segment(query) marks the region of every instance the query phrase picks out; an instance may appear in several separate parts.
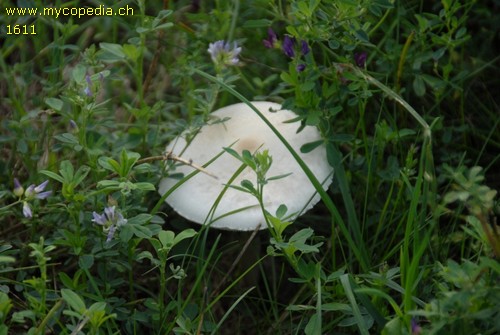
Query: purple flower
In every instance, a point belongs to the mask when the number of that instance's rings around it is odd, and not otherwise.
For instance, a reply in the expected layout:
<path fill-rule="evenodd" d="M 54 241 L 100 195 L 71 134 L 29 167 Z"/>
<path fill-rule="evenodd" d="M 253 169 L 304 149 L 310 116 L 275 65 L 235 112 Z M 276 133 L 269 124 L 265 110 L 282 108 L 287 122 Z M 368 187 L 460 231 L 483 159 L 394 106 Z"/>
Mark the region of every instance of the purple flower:
<path fill-rule="evenodd" d="M 301 42 L 301 51 L 303 56 L 304 54 L 304 56 L 308 54 L 310 50 L 307 42 L 303 40 Z"/>
<path fill-rule="evenodd" d="M 29 204 L 29 201 L 36 199 L 45 199 L 51 195 L 52 191 L 43 192 L 48 184 L 48 179 L 37 186 L 34 184 L 30 185 L 25 191 L 17 178 L 14 178 L 14 194 L 20 198 L 24 195 L 23 204 L 23 215 L 27 218 L 33 218 L 33 213 Z"/>
<path fill-rule="evenodd" d="M 87 74 L 86 77 L 87 86 L 84 90 L 84 93 L 89 97 L 93 96 L 92 95 L 92 82 L 90 77 L 91 76 Z"/>
<path fill-rule="evenodd" d="M 33 183 L 32 185 L 28 186 L 28 187 L 25 191 L 24 195 L 28 198 L 33 198 L 35 194 L 34 190 L 35 186 Z"/>
<path fill-rule="evenodd" d="M 354 58 L 355 62 L 358 67 L 365 67 L 366 62 L 367 58 L 367 53 L 363 51 L 364 52 L 356 53 L 354 54 Z"/>
<path fill-rule="evenodd" d="M 92 221 L 100 225 L 105 225 L 107 223 L 107 219 L 105 215 L 105 214 L 100 215 L 94 211 L 93 214 L 92 212 L 93 217 Z"/>
<path fill-rule="evenodd" d="M 48 184 L 48 180 L 45 181 L 39 185 L 34 188 L 35 193 L 37 193 L 37 194 L 43 191 L 47 185 Z"/>
<path fill-rule="evenodd" d="M 283 50 L 286 56 L 293 58 L 295 55 L 295 46 L 296 42 L 295 38 L 285 35 L 284 37 L 283 46 Z M 303 56 L 307 55 L 310 51 L 310 49 L 307 42 L 303 40 L 302 39 L 300 49 Z"/>
<path fill-rule="evenodd" d="M 207 50 L 210 55 L 212 60 L 217 67 L 228 66 L 233 66 L 238 65 L 239 61 L 238 57 L 242 49 L 242 48 L 237 46 L 239 45 L 234 41 L 232 49 L 230 43 L 223 40 L 220 40 L 209 44 L 209 48 Z"/>
<path fill-rule="evenodd" d="M 14 178 L 14 188 L 13 192 L 17 197 L 21 197 L 23 195 L 24 191 L 24 189 L 17 178 Z"/>
<path fill-rule="evenodd" d="M 27 201 L 23 201 L 23 215 L 27 218 L 32 218 L 33 215 L 30 207 Z"/>
<path fill-rule="evenodd" d="M 75 121 L 71 119 L 69 122 L 69 125 L 70 129 L 74 130 L 78 130 L 78 126 L 76 122 Z"/>
<path fill-rule="evenodd" d="M 115 211 L 115 206 L 110 207 L 106 207 L 103 214 L 99 214 L 95 211 L 92 213 L 93 217 L 92 221 L 97 224 L 103 226 L 105 233 L 107 230 L 107 236 L 106 243 L 112 240 L 117 229 L 127 223 L 127 219 L 125 219 L 121 213 Z"/>
<path fill-rule="evenodd" d="M 111 227 L 110 225 L 108 232 L 106 242 L 110 242 L 113 238 L 116 231 L 117 227 L 116 225 L 112 225 Z"/>
<path fill-rule="evenodd" d="M 48 179 L 42 183 L 40 185 L 36 186 L 33 184 L 28 187 L 24 193 L 25 196 L 27 200 L 30 200 L 34 198 L 39 199 L 45 199 L 51 195 L 53 191 L 49 191 L 43 192 L 48 183 Z"/>
<path fill-rule="evenodd" d="M 422 328 L 419 325 L 415 318 L 412 318 L 411 321 L 411 335 L 418 335 L 422 332 Z"/>
<path fill-rule="evenodd" d="M 38 199 L 44 199 L 48 197 L 52 194 L 52 191 L 41 192 L 46 188 L 46 187 L 48 184 L 48 180 L 45 181 L 39 185 L 33 188 L 34 194 L 35 192 L 34 197 Z M 34 186 L 35 185 L 31 185 L 30 187 Z"/>
<path fill-rule="evenodd" d="M 294 38 L 289 36 L 290 35 L 286 35 L 284 36 L 283 45 L 283 51 L 287 57 L 293 58 L 295 54 L 294 50 L 295 40 Z"/>
<path fill-rule="evenodd" d="M 278 39 L 276 33 L 271 29 L 273 28 L 269 28 L 268 31 L 268 38 L 264 40 L 263 41 L 264 46 L 267 48 L 275 48 L 278 44 Z"/>
<path fill-rule="evenodd" d="M 296 67 L 297 72 L 301 72 L 305 70 L 306 66 L 305 64 L 301 63 L 302 64 L 298 64 Z"/>

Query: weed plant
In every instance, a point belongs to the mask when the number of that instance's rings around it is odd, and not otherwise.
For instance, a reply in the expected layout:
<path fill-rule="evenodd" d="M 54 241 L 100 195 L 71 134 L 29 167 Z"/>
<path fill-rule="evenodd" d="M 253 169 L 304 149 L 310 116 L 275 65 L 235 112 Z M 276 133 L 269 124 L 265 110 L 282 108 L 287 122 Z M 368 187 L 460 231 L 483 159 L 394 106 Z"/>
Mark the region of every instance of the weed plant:
<path fill-rule="evenodd" d="M 0 334 L 500 334 L 500 232 L 497 221 L 500 210 L 497 195 L 500 177 L 499 82 L 500 11 L 498 1 L 450 0 L 435 1 L 361 0 L 144 1 L 0 1 Z M 165 174 L 166 144 L 181 133 L 190 138 L 209 120 L 211 112 L 228 104 L 257 100 L 276 101 L 297 114 L 297 125 L 318 127 L 323 141 L 302 146 L 304 152 L 321 146 L 334 170 L 333 183 L 326 192 L 311 178 L 322 199 L 321 205 L 290 223 L 284 206 L 266 216 L 268 228 L 258 233 L 252 248 L 243 255 L 249 235 L 220 231 L 191 223 L 176 214 L 156 191 L 159 181 Z M 243 153 L 226 150 L 256 171 L 256 183 L 235 186 L 262 200 L 273 152 Z M 15 8 L 126 8 L 134 9 L 130 15 L 42 16 L 6 12 Z M 35 30 L 36 35 L 22 34 L 24 27 Z M 297 157 L 305 172 L 309 167 Z"/>

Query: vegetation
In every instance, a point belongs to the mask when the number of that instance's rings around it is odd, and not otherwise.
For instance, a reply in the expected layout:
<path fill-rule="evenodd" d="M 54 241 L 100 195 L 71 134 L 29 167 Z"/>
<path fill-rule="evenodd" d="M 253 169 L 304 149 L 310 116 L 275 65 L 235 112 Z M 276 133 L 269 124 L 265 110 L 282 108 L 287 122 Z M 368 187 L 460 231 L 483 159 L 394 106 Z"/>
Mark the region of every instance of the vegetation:
<path fill-rule="evenodd" d="M 498 200 L 500 144 L 498 93 L 500 86 L 500 14 L 497 1 L 452 0 L 430 1 L 361 0 L 145 1 L 5 1 L 0 4 L 0 207 L 0 334 L 485 334 L 500 334 L 500 231 L 497 220 L 500 209 Z M 194 134 L 218 107 L 255 100 L 276 101 L 297 114 L 297 124 L 318 127 L 324 141 L 303 146 L 304 151 L 322 145 L 334 170 L 333 183 L 326 192 L 317 184 L 323 202 L 292 223 L 286 221 L 286 207 L 267 215 L 271 228 L 261 231 L 249 246 L 244 243 L 255 236 L 216 230 L 191 223 L 175 213 L 156 190 L 160 179 L 165 175 L 165 145 L 181 133 Z M 257 183 L 250 188 L 258 199 L 265 190 L 272 151 L 252 154 L 227 151 L 255 170 Z M 15 8 L 67 8 L 70 14 L 81 8 L 128 8 L 134 9 L 130 15 L 31 15 L 6 12 Z"/>

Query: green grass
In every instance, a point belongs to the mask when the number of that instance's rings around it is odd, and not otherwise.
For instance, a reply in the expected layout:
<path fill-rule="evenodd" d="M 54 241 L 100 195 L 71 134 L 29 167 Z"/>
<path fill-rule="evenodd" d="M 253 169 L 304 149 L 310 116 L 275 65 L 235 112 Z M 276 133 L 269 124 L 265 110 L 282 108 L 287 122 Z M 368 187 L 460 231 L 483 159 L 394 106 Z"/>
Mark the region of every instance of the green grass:
<path fill-rule="evenodd" d="M 97 7 L 108 2 L 116 9 L 128 5 L 134 9 L 134 16 L 59 17 L 6 15 L 5 8 L 14 8 L 19 2 L 3 1 L 0 7 L 0 225 L 0 334 L 445 334 L 500 333 L 500 320 L 498 199 L 500 150 L 498 17 L 494 1 L 305 1 L 162 1 L 76 1 L 52 3 L 55 8 Z M 237 102 L 249 103 L 256 100 L 276 101 L 296 113 L 298 122 L 319 129 L 328 161 L 334 169 L 333 182 L 327 191 L 272 124 L 268 124 L 292 154 L 321 196 L 321 203 L 291 224 L 276 212 L 263 223 L 270 227 L 254 235 L 222 231 L 192 223 L 175 213 L 164 201 L 174 188 L 161 197 L 156 191 L 166 163 L 181 163 L 163 155 L 166 145 L 182 132 L 193 137 L 218 108 Z M 212 62 L 207 48 L 217 40 L 236 41 L 241 48 L 238 66 L 231 65 L 231 54 Z M 257 166 L 258 181 L 267 180 L 266 152 L 250 156 L 220 148 L 241 159 L 242 167 Z M 296 39 L 293 58 L 283 51 L 285 34 Z M 35 27 L 36 35 L 6 34 L 24 25 Z M 273 48 L 263 46 L 270 27 L 279 37 Z M 252 191 L 261 204 L 266 182 L 257 183 Z M 44 8 L 45 2 L 27 1 L 18 6 Z M 115 205 L 113 221 L 100 216 Z M 27 188 L 45 181 L 50 180 L 44 190 Z M 177 185 L 202 171 L 195 169 Z"/>

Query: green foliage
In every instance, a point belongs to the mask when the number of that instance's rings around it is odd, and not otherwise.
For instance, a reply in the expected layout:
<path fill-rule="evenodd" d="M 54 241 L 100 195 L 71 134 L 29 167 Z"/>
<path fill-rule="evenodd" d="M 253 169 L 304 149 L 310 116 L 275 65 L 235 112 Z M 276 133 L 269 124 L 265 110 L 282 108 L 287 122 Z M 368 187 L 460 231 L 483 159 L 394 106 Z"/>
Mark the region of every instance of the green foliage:
<path fill-rule="evenodd" d="M 438 291 L 435 299 L 428 303 L 423 310 L 418 310 L 412 314 L 428 319 L 429 325 L 424 328 L 426 334 L 468 334 L 472 333 L 495 334 L 500 331 L 499 315 L 500 311 L 500 290 L 498 286 L 498 281 L 500 277 L 500 267 L 497 261 L 482 256 L 477 264 L 467 260 L 460 264 L 450 259 L 445 265 L 438 264 L 438 275 L 441 280 L 437 284 Z"/>

